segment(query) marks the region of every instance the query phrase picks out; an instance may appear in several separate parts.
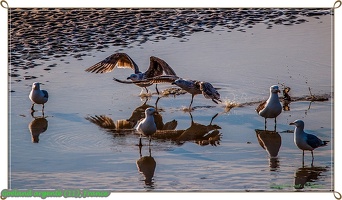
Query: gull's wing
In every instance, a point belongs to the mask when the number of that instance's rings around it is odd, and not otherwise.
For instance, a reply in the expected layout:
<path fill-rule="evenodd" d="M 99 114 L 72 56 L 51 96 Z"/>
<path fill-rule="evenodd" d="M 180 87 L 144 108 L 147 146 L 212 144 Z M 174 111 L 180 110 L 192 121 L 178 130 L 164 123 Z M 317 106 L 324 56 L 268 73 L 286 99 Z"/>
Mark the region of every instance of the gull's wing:
<path fill-rule="evenodd" d="M 43 93 L 45 98 L 48 98 L 48 92 L 45 90 L 41 90 Z"/>
<path fill-rule="evenodd" d="M 85 71 L 93 73 L 105 73 L 113 71 L 116 68 L 114 67 L 123 68 L 131 68 L 136 74 L 139 73 L 139 69 L 136 63 L 125 53 L 116 53 L 106 58 L 100 62 L 86 69 Z"/>
<path fill-rule="evenodd" d="M 156 76 L 160 76 L 164 73 L 167 75 L 172 75 L 176 76 L 176 74 L 172 68 L 163 60 L 159 58 L 152 56 L 150 58 L 150 65 L 146 72 L 145 73 L 146 78 L 151 78 Z"/>
<path fill-rule="evenodd" d="M 122 80 L 115 78 L 113 78 L 113 80 L 121 83 L 130 84 L 150 84 L 167 83 L 171 83 L 180 78 L 178 76 L 170 75 L 161 75 L 163 76 L 158 76 L 138 81 L 130 81 Z"/>
<path fill-rule="evenodd" d="M 201 84 L 200 82 L 200 89 L 202 92 L 202 93 L 205 97 L 206 98 L 214 100 L 212 101 L 216 103 L 218 102 L 216 101 L 220 101 L 221 102 L 220 98 L 220 94 L 217 91 L 210 83 L 206 82 L 202 82 Z"/>
<path fill-rule="evenodd" d="M 151 82 L 146 80 L 138 81 L 130 81 L 122 80 L 114 78 L 112 79 L 115 81 L 121 83 L 129 84 L 140 83 L 149 83 Z"/>
<path fill-rule="evenodd" d="M 179 77 L 175 75 L 160 75 L 162 76 L 158 76 L 151 78 L 146 79 L 152 83 L 171 83 L 178 79 L 179 79 Z"/>
<path fill-rule="evenodd" d="M 306 139 L 307 144 L 313 148 L 316 148 L 321 146 L 325 146 L 323 142 L 319 138 L 314 135 L 310 134 L 307 134 L 307 141 Z"/>
<path fill-rule="evenodd" d="M 266 104 L 267 101 L 264 101 L 260 103 L 256 109 L 257 114 L 258 113 L 265 108 Z"/>

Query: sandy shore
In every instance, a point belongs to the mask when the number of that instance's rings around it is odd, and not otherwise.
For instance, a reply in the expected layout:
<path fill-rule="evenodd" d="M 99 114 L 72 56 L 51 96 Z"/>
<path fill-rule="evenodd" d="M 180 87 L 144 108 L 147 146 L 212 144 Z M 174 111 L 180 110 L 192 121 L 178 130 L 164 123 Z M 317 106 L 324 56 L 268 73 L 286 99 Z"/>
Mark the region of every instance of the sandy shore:
<path fill-rule="evenodd" d="M 226 8 L 218 9 L 183 9 L 179 8 L 171 9 L 112 9 L 108 8 L 102 9 L 50 9 L 46 8 L 42 9 L 37 8 L 31 9 L 16 8 L 11 10 L 9 14 L 10 56 L 10 72 L 9 76 L 14 77 L 18 82 L 22 79 L 35 79 L 35 76 L 25 76 L 17 71 L 23 70 L 44 64 L 45 61 L 57 60 L 62 61 L 65 56 L 72 56 L 79 59 L 86 55 L 84 51 L 89 51 L 95 49 L 102 51 L 110 46 L 118 46 L 118 52 L 122 48 L 137 46 L 150 40 L 155 41 L 165 40 L 168 36 L 178 38 L 183 42 L 187 42 L 187 37 L 196 32 L 212 32 L 214 27 L 219 26 L 228 28 L 228 32 L 233 31 L 237 31 L 244 32 L 248 29 L 259 23 L 267 24 L 267 30 L 278 25 L 295 25 L 307 22 L 303 17 L 309 16 L 317 18 L 322 15 L 326 15 L 330 14 L 330 9 L 230 9 Z M 44 70 L 48 71 L 56 67 L 56 63 L 46 67 Z"/>

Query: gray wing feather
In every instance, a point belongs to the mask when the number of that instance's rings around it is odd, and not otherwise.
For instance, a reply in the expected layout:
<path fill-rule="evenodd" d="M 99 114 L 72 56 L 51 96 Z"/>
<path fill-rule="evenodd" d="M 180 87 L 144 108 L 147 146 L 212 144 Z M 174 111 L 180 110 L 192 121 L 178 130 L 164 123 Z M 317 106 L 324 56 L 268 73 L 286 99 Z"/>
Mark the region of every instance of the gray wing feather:
<path fill-rule="evenodd" d="M 48 92 L 45 90 L 40 90 L 44 93 L 44 97 L 48 98 Z"/>
<path fill-rule="evenodd" d="M 324 146 L 323 142 L 319 138 L 314 135 L 310 134 L 307 134 L 307 144 L 311 146 L 312 148 L 316 148 L 322 146 Z"/>

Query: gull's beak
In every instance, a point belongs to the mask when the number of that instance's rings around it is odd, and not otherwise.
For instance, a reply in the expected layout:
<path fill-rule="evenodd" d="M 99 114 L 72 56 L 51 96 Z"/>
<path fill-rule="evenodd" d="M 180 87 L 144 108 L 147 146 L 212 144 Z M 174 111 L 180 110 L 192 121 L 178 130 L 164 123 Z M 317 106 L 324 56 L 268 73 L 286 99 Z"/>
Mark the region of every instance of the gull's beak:
<path fill-rule="evenodd" d="M 296 125 L 294 124 L 296 123 L 292 122 L 288 125 Z"/>

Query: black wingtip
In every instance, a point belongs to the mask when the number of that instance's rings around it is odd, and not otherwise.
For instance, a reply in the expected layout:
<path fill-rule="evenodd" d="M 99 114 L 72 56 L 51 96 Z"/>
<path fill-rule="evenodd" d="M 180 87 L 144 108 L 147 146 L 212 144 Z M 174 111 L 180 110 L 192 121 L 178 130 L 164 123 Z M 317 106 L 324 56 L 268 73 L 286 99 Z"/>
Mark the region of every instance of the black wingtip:
<path fill-rule="evenodd" d="M 326 146 L 330 141 L 323 141 L 323 145 L 321 146 Z"/>

